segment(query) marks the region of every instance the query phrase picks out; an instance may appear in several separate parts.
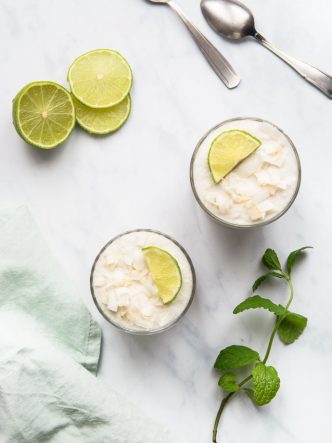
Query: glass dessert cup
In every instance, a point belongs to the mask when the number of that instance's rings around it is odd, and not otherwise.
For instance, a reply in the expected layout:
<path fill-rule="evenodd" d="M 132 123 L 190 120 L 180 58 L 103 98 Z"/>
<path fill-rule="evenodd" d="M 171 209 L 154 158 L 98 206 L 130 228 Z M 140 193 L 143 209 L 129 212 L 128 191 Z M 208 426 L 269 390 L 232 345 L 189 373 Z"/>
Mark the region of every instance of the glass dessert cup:
<path fill-rule="evenodd" d="M 144 229 L 139 229 L 122 233 L 111 240 L 104 246 L 98 254 L 93 264 L 90 276 L 90 289 L 95 304 L 101 315 L 112 325 L 124 332 L 135 335 L 153 335 L 158 334 L 167 330 L 174 326 L 180 319 L 182 319 L 190 307 L 194 297 L 196 286 L 196 280 L 195 271 L 191 260 L 188 254 L 180 244 L 172 238 L 156 230 Z M 140 234 L 154 235 L 163 238 L 165 242 L 170 242 L 173 246 L 173 251 L 175 250 L 185 268 L 186 274 L 183 279 L 184 283 L 176 299 L 168 305 L 164 305 L 162 309 L 167 309 L 168 306 L 172 307 L 175 302 L 182 296 L 184 300 L 173 318 L 162 326 L 149 329 L 141 328 L 129 324 L 127 325 L 122 321 L 118 321 L 102 302 L 98 293 L 98 289 L 96 286 L 96 272 L 104 253 L 110 250 L 117 241 L 125 239 L 132 235 L 142 235 Z M 183 267 L 180 271 L 183 272 Z M 182 290 L 186 292 L 181 293 Z M 154 246 L 159 247 L 159 245 Z"/>
<path fill-rule="evenodd" d="M 301 165 L 299 156 L 296 147 L 290 138 L 278 127 L 272 123 L 262 119 L 250 117 L 240 117 L 224 121 L 213 128 L 202 137 L 198 143 L 193 153 L 190 166 L 190 180 L 192 189 L 196 200 L 202 209 L 211 217 L 220 224 L 224 226 L 236 229 L 252 229 L 264 226 L 274 222 L 285 214 L 290 208 L 294 202 L 298 194 L 301 183 Z M 289 148 L 293 155 L 294 159 L 294 166 L 296 170 L 296 178 L 293 187 L 293 192 L 286 204 L 273 216 L 263 220 L 250 223 L 239 223 L 230 221 L 218 215 L 215 211 L 211 210 L 203 199 L 197 183 L 197 160 L 200 155 L 202 157 L 201 152 L 206 151 L 208 140 L 210 145 L 217 135 L 224 131 L 231 131 L 237 128 L 236 121 L 240 124 L 247 123 L 269 125 L 274 132 L 278 132 L 280 136 Z M 208 168 L 208 159 L 206 155 L 206 168 Z M 246 127 L 245 131 L 251 132 Z M 226 125 L 228 127 L 223 129 Z M 232 171 L 229 175 L 233 173 Z M 211 182 L 213 182 L 211 177 Z"/>

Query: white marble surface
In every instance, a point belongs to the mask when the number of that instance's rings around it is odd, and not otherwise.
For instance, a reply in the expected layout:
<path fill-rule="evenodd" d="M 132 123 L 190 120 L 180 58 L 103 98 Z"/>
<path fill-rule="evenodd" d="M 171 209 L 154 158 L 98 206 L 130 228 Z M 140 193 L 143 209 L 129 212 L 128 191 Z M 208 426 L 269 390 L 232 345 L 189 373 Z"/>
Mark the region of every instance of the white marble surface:
<path fill-rule="evenodd" d="M 24 202 L 28 204 L 51 246 L 104 331 L 103 358 L 99 375 L 107 385 L 123 393 L 147 412 L 177 431 L 182 443 L 209 443 L 214 418 L 221 395 L 216 385 L 217 377 L 211 368 L 219 349 L 233 343 L 244 343 L 263 351 L 273 320 L 265 311 L 232 316 L 232 308 L 249 294 L 250 284 L 260 271 L 259 259 L 265 247 L 275 247 L 284 255 L 291 249 L 307 244 L 315 245 L 315 250 L 294 275 L 297 295 L 293 308 L 309 317 L 309 328 L 297 343 L 287 348 L 276 342 L 270 362 L 278 368 L 282 383 L 281 391 L 271 405 L 258 410 L 243 396 L 235 399 L 225 414 L 222 428 L 225 443 L 302 443 L 331 441 L 330 412 L 332 350 L 331 319 L 331 181 L 332 149 L 331 102 L 299 77 L 275 57 L 253 41 L 237 44 L 221 40 L 206 24 L 200 12 L 198 0 L 178 0 L 180 4 L 233 63 L 244 81 L 235 91 L 227 90 L 204 61 L 181 23 L 167 8 L 150 5 L 141 0 L 0 0 L 0 58 L 1 62 L 0 115 L 1 156 L 0 163 L 0 198 L 2 203 Z M 303 165 L 303 185 L 295 205 L 283 219 L 266 228 L 248 232 L 232 231 L 219 226 L 205 216 L 193 198 L 188 179 L 189 161 L 196 142 L 211 127 L 224 119 L 244 115 L 263 117 L 282 127 L 297 144 Z M 151 227 L 172 235 L 188 249 L 196 267 L 198 282 L 196 299 L 185 319 L 170 331 L 160 336 L 138 337 L 123 335 L 105 322 L 94 307 L 89 292 L 89 273 L 92 262 L 100 247 L 114 235 L 135 227 Z M 121 51 L 131 63 L 135 77 L 132 114 L 126 126 L 113 136 L 97 139 L 77 130 L 63 147 L 53 152 L 43 152 L 27 146 L 16 134 L 11 123 L 11 99 L 23 85 L 33 80 L 48 79 L 66 84 L 66 69 L 77 55 L 98 47 L 110 47 Z M 248 0 L 247 4 L 255 11 L 259 30 L 284 49 L 332 73 L 331 45 L 332 41 L 331 21 L 332 5 L 330 0 L 268 0 Z M 279 302 L 285 301 L 286 294 L 279 291 L 274 297 Z"/>

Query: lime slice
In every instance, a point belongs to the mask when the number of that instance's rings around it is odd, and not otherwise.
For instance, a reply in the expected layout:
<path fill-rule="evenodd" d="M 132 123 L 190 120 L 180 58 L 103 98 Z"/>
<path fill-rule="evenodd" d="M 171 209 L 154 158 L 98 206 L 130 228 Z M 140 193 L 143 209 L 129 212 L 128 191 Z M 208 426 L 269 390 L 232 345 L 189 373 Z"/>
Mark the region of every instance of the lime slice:
<path fill-rule="evenodd" d="M 82 55 L 75 60 L 69 69 L 68 75 L 68 79 L 73 95 L 81 102 L 87 106 L 93 108 L 108 108 L 114 106 L 124 100 L 130 91 L 132 84 L 132 73 L 129 65 L 122 55 L 115 51 L 107 49 L 98 49 Z"/>
<path fill-rule="evenodd" d="M 15 98 L 13 102 L 13 120 L 16 130 L 23 139 L 30 144 L 43 149 L 50 149 L 54 148 L 65 141 L 68 137 L 73 129 L 75 124 L 75 110 L 71 96 L 69 92 L 61 86 L 52 82 L 44 82 L 40 81 L 29 84 L 22 89 Z"/>
<path fill-rule="evenodd" d="M 228 174 L 242 161 L 254 152 L 257 148 L 261 146 L 261 141 L 247 132 L 240 130 L 231 130 L 229 131 L 223 132 L 215 138 L 211 144 L 208 156 L 208 162 L 211 174 L 214 181 L 217 184 Z"/>
<path fill-rule="evenodd" d="M 180 268 L 175 258 L 167 252 L 155 246 L 150 246 L 142 249 L 142 251 L 145 256 L 149 270 L 150 270 L 153 280 L 158 289 L 160 298 L 161 298 L 164 304 L 169 304 L 176 298 L 182 286 L 182 276 Z"/>
<path fill-rule="evenodd" d="M 129 94 L 123 101 L 111 108 L 100 109 L 90 108 L 80 102 L 73 96 L 73 100 L 76 111 L 76 119 L 80 126 L 91 134 L 107 134 L 117 130 L 125 123 L 129 116 L 131 109 L 131 100 Z"/>

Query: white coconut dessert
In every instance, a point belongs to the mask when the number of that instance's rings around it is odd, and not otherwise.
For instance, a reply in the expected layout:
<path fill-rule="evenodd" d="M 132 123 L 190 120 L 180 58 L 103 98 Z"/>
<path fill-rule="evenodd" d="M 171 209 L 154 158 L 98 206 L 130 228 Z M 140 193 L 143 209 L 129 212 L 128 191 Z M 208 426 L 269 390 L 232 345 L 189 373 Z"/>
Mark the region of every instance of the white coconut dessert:
<path fill-rule="evenodd" d="M 91 291 L 98 309 L 106 319 L 116 326 L 128 332 L 140 334 L 149 334 L 163 331 L 171 326 L 181 318 L 190 306 L 195 291 L 195 273 L 190 258 L 182 247 L 169 237 L 158 232 L 147 230 L 137 230 L 120 235 L 107 244 L 96 258 L 91 275 Z"/>
<path fill-rule="evenodd" d="M 194 193 L 199 203 L 206 212 L 222 223 L 235 227 L 252 227 L 268 223 L 275 220 L 287 211 L 294 201 L 299 189 L 301 178 L 301 169 L 298 154 L 291 140 L 279 128 L 268 122 L 253 118 L 229 120 L 219 125 L 208 133 L 200 142 L 194 153 L 191 164 L 191 181 Z"/>

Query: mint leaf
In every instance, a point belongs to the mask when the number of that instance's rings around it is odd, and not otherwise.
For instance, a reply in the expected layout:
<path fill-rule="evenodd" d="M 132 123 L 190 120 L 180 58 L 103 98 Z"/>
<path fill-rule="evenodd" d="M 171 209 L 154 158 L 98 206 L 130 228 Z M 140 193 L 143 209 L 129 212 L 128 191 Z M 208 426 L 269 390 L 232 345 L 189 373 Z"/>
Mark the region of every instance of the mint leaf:
<path fill-rule="evenodd" d="M 256 295 L 246 299 L 245 301 L 241 303 L 234 309 L 233 314 L 237 314 L 250 309 L 256 309 L 260 308 L 265 309 L 273 313 L 278 316 L 282 316 L 285 312 L 285 308 L 280 305 L 277 305 L 270 300 L 262 297 L 258 295 Z"/>
<path fill-rule="evenodd" d="M 278 330 L 278 334 L 281 341 L 285 344 L 291 344 L 298 339 L 305 329 L 308 321 L 306 317 L 295 313 L 288 313 L 279 326 Z"/>
<path fill-rule="evenodd" d="M 234 345 L 228 347 L 221 351 L 215 363 L 214 368 L 218 370 L 225 371 L 245 366 L 255 362 L 260 359 L 259 354 L 255 351 L 247 347 L 238 345 Z"/>
<path fill-rule="evenodd" d="M 306 246 L 292 252 L 289 256 L 287 260 L 287 270 L 288 274 L 291 274 L 292 269 L 294 265 L 298 258 L 302 253 L 304 251 L 307 249 L 312 249 L 312 247 L 310 246 Z"/>
<path fill-rule="evenodd" d="M 280 380 L 277 372 L 275 368 L 271 366 L 266 366 L 260 362 L 255 367 L 252 372 L 253 380 L 253 399 L 257 405 L 262 406 L 267 404 L 274 398 L 278 391 L 280 386 Z"/>
<path fill-rule="evenodd" d="M 229 392 L 235 392 L 239 391 L 240 387 L 237 383 L 235 374 L 231 373 L 224 373 L 220 378 L 218 384 L 221 388 Z"/>
<path fill-rule="evenodd" d="M 253 292 L 257 290 L 260 285 L 268 278 L 269 274 L 264 274 L 255 281 L 252 287 L 252 290 Z"/>
<path fill-rule="evenodd" d="M 263 275 L 257 279 L 253 285 L 252 290 L 254 291 L 270 276 L 276 277 L 277 278 L 284 279 L 286 278 L 284 274 L 279 273 L 279 272 L 272 271 L 265 274 Z"/>
<path fill-rule="evenodd" d="M 282 270 L 280 262 L 276 253 L 274 250 L 269 248 L 269 249 L 266 250 L 262 259 L 263 264 L 269 269 L 272 270 L 277 270 L 282 272 Z"/>

